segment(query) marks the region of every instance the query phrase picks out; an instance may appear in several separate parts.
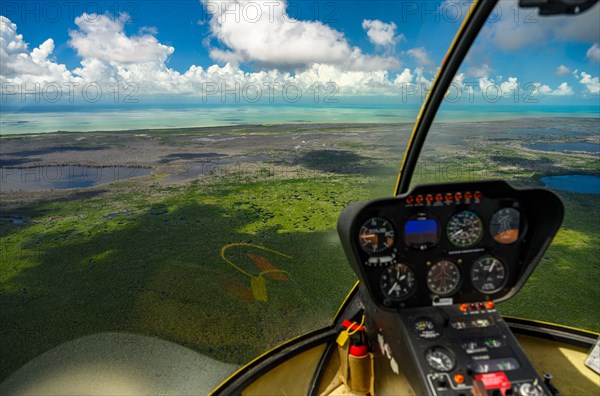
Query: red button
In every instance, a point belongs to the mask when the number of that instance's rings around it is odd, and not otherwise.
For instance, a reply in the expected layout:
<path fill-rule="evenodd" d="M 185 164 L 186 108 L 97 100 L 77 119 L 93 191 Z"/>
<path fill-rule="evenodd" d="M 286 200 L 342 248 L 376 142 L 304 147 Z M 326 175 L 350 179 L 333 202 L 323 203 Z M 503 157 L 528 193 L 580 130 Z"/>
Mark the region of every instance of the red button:
<path fill-rule="evenodd" d="M 431 194 L 428 194 L 426 197 L 426 201 L 428 202 L 432 202 L 434 198 L 433 197 Z"/>
<path fill-rule="evenodd" d="M 482 196 L 483 195 L 479 192 L 475 192 L 474 194 L 474 198 L 476 199 L 480 199 Z"/>
<path fill-rule="evenodd" d="M 487 301 L 485 304 L 486 308 L 489 309 L 493 309 L 495 305 L 493 301 Z"/>
<path fill-rule="evenodd" d="M 460 201 L 462 198 L 462 193 L 458 192 L 456 193 L 455 194 L 455 200 Z"/>
<path fill-rule="evenodd" d="M 453 197 L 453 194 L 451 193 L 446 193 L 445 197 L 446 201 L 452 201 Z"/>
<path fill-rule="evenodd" d="M 443 199 L 443 195 L 441 194 L 437 194 L 435 198 L 436 198 L 436 201 L 441 202 Z"/>
<path fill-rule="evenodd" d="M 423 196 L 419 195 L 416 198 L 416 202 L 418 203 L 422 203 L 423 201 Z"/>
<path fill-rule="evenodd" d="M 459 309 L 461 310 L 459 311 L 466 312 L 468 308 L 468 305 L 466 304 L 460 304 Z"/>
<path fill-rule="evenodd" d="M 464 198 L 468 200 L 470 200 L 472 198 L 472 194 L 471 192 L 467 192 L 464 194 Z"/>
<path fill-rule="evenodd" d="M 406 203 L 408 204 L 412 204 L 414 202 L 414 198 L 411 196 L 410 196 L 406 198 Z"/>
<path fill-rule="evenodd" d="M 476 374 L 475 377 L 476 380 L 481 380 L 486 390 L 496 389 L 500 389 L 500 394 L 505 394 L 505 390 L 510 388 L 511 384 L 509 380 L 504 372 L 494 372 L 492 373 Z"/>

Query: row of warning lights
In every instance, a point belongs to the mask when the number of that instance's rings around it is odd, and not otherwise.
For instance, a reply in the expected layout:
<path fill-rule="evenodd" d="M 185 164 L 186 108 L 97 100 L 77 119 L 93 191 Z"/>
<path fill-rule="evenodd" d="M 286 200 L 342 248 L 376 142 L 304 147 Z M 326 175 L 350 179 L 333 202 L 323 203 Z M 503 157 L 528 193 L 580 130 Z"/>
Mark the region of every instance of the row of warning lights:
<path fill-rule="evenodd" d="M 459 309 L 461 312 L 474 311 L 487 309 L 489 310 L 494 309 L 495 305 L 494 301 L 489 300 L 489 301 L 477 303 L 465 304 L 467 303 L 460 304 Z"/>
<path fill-rule="evenodd" d="M 472 199 L 479 200 L 482 196 L 481 192 L 477 191 L 473 193 L 469 192 L 461 193 L 461 192 L 441 194 L 439 193 L 434 196 L 433 194 L 429 194 L 425 195 L 409 196 L 405 199 L 406 204 L 411 204 L 415 203 L 420 204 L 424 202 L 430 203 L 434 202 L 440 202 L 444 201 L 449 202 L 455 201 L 470 200 Z"/>

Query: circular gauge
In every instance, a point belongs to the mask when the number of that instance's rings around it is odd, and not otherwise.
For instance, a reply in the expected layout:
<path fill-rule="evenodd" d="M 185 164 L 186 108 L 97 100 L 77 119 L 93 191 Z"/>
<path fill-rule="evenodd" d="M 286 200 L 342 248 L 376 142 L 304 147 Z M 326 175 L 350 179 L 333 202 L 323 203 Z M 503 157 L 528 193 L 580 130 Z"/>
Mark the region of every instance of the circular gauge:
<path fill-rule="evenodd" d="M 490 226 L 490 232 L 495 241 L 502 244 L 510 244 L 518 241 L 519 235 L 520 215 L 519 211 L 513 208 L 505 208 L 498 211 L 492 216 Z"/>
<path fill-rule="evenodd" d="M 427 340 L 431 340 L 439 338 L 441 334 L 440 333 L 438 328 L 434 322 L 429 318 L 425 317 L 417 319 L 414 323 L 414 329 L 416 333 L 419 338 Z"/>
<path fill-rule="evenodd" d="M 431 292 L 441 297 L 448 296 L 456 292 L 460 283 L 461 277 L 460 272 L 456 264 L 449 260 L 441 260 L 431 267 L 427 275 L 427 285 Z"/>
<path fill-rule="evenodd" d="M 483 223 L 479 216 L 473 212 L 465 210 L 452 216 L 448 222 L 446 229 L 446 234 L 450 242 L 455 246 L 461 248 L 470 247 L 479 241 L 483 235 Z"/>
<path fill-rule="evenodd" d="M 385 297 L 391 300 L 399 301 L 407 298 L 415 292 L 416 288 L 415 275 L 412 269 L 404 264 L 398 263 L 385 269 L 382 274 L 380 280 L 380 287 Z"/>
<path fill-rule="evenodd" d="M 365 222 L 361 227 L 359 231 L 359 239 L 360 245 L 364 251 L 370 254 L 376 254 L 384 252 L 391 249 L 395 241 L 395 232 L 393 227 L 389 221 L 383 218 L 373 217 Z"/>
<path fill-rule="evenodd" d="M 471 271 L 471 281 L 474 286 L 480 293 L 491 294 L 496 292 L 503 288 L 507 280 L 507 269 L 501 261 L 492 256 L 483 256 L 476 260 L 473 265 Z"/>
<path fill-rule="evenodd" d="M 427 350 L 425 357 L 427 362 L 430 367 L 437 371 L 442 372 L 448 372 L 452 370 L 455 364 L 454 358 L 452 356 L 450 352 L 443 348 L 439 347 L 434 347 Z"/>

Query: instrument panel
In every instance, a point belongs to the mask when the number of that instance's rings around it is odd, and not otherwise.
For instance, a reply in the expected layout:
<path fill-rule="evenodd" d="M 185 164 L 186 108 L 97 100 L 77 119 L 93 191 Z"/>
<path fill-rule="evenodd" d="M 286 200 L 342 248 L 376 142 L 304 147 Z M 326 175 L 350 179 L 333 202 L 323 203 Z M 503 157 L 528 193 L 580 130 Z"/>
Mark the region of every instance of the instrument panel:
<path fill-rule="evenodd" d="M 343 245 L 350 262 L 375 303 L 383 308 L 394 310 L 402 308 L 507 299 L 515 293 L 531 273 L 562 221 L 563 206 L 559 198 L 547 189 L 515 189 L 503 181 L 483 181 L 478 182 L 441 184 L 421 186 L 402 196 L 351 205 L 344 210 L 337 225 Z"/>

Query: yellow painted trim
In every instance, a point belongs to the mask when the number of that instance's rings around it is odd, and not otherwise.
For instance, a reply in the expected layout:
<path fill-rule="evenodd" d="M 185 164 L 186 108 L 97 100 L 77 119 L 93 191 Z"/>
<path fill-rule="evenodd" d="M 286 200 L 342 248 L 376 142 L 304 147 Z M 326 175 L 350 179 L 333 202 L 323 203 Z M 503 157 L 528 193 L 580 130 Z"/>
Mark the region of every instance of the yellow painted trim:
<path fill-rule="evenodd" d="M 572 330 L 585 332 L 588 333 L 592 334 L 596 336 L 600 336 L 600 333 L 593 331 L 585 329 L 578 328 L 566 325 L 555 323 L 538 320 L 507 315 L 507 316 L 503 315 L 504 318 L 512 319 L 516 319 L 536 323 L 543 325 L 547 325 L 559 327 Z"/>
<path fill-rule="evenodd" d="M 394 190 L 393 196 L 397 196 L 400 183 L 401 176 L 407 160 L 410 149 L 416 133 L 417 127 L 420 123 L 421 118 L 425 108 L 430 100 L 430 96 L 438 82 L 439 76 L 449 55 L 453 50 L 459 37 L 464 29 L 470 21 L 473 12 L 479 1 L 480 0 L 474 0 L 465 18 L 453 40 L 442 62 L 442 64 L 437 73 L 432 84 L 432 89 L 428 92 L 425 100 L 420 110 L 408 142 L 407 146 L 400 168 Z"/>
<path fill-rule="evenodd" d="M 355 281 L 357 282 L 355 283 L 347 294 L 345 298 L 342 303 L 339 307 L 334 317 L 334 321 L 340 315 L 343 308 L 351 297 L 355 290 L 358 286 L 359 285 L 359 281 Z"/>
<path fill-rule="evenodd" d="M 293 343 L 297 340 L 313 332 L 309 332 L 304 334 L 296 336 L 264 352 L 253 359 L 249 362 L 242 366 L 223 381 L 209 393 L 209 396 L 214 395 L 214 392 L 218 390 L 247 367 L 262 359 L 267 355 L 280 348 L 283 348 L 289 344 Z"/>
<path fill-rule="evenodd" d="M 304 351 L 292 357 L 287 359 L 263 374 L 250 383 L 242 391 L 242 395 L 247 396 L 286 395 L 299 395 L 306 394 L 306 391 L 309 387 L 315 371 L 323 354 L 327 347 L 327 343 L 322 343 Z"/>

